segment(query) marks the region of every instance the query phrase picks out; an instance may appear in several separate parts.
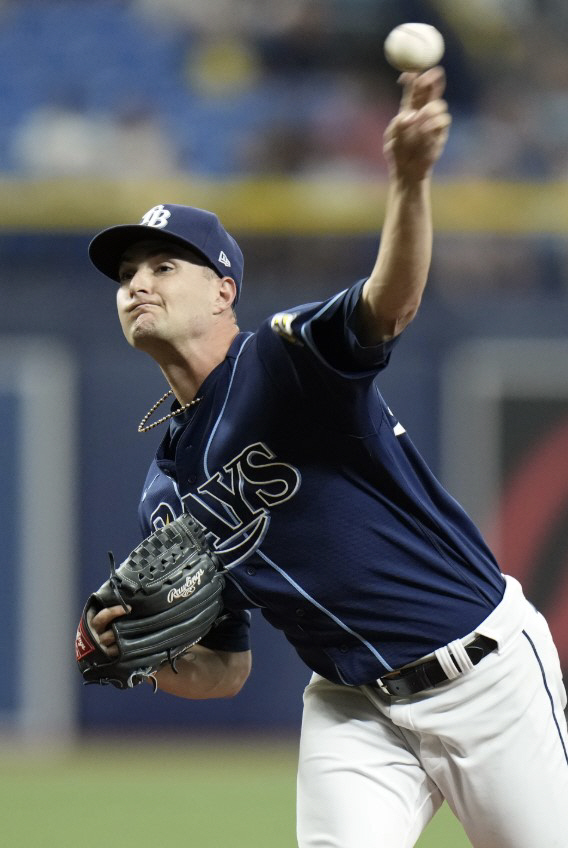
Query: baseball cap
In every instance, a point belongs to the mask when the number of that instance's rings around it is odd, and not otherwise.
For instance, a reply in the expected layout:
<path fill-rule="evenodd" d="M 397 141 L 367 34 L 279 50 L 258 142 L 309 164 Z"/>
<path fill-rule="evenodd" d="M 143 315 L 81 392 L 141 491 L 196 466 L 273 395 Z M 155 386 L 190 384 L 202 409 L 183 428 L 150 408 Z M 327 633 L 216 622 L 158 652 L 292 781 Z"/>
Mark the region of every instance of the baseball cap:
<path fill-rule="evenodd" d="M 138 224 L 116 226 L 103 230 L 91 240 L 88 251 L 90 260 L 98 270 L 115 281 L 119 282 L 119 267 L 126 250 L 141 240 L 156 239 L 191 248 L 201 255 L 220 276 L 234 279 L 237 289 L 235 303 L 239 298 L 242 282 L 244 261 L 242 252 L 234 238 L 227 232 L 216 215 L 209 211 L 195 207 L 172 204 L 159 204 L 147 211 Z"/>

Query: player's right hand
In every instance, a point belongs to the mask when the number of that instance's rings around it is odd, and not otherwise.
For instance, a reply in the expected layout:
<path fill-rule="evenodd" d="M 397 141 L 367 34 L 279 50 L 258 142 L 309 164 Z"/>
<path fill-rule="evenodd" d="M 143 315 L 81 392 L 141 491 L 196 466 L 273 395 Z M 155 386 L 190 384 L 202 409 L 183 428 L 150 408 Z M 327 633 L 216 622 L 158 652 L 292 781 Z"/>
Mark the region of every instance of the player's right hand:
<path fill-rule="evenodd" d="M 399 112 L 388 125 L 384 137 L 384 154 L 391 173 L 398 178 L 408 182 L 419 181 L 428 176 L 441 155 L 446 143 L 451 122 L 447 104 L 443 97 L 446 81 L 444 69 L 440 67 L 435 67 L 421 74 L 411 73 L 403 73 L 398 81 L 404 87 Z"/>
<path fill-rule="evenodd" d="M 92 631 L 95 635 L 100 645 L 103 649 L 110 657 L 114 657 L 118 655 L 118 649 L 116 646 L 115 634 L 110 625 L 114 619 L 128 613 L 121 605 L 104 608 L 97 613 L 89 617 L 89 625 Z"/>

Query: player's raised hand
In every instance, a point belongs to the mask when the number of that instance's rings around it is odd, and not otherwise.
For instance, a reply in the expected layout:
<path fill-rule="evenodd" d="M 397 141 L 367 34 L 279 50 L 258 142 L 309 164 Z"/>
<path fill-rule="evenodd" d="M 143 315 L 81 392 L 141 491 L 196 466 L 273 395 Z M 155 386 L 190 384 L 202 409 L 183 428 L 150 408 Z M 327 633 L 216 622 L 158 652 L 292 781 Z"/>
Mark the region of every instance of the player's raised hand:
<path fill-rule="evenodd" d="M 445 88 L 445 73 L 442 67 L 435 67 L 420 74 L 404 72 L 398 80 L 403 87 L 400 109 L 386 129 L 384 139 L 384 152 L 391 174 L 399 179 L 410 181 L 419 181 L 428 176 L 441 155 L 447 140 L 451 119 L 446 101 L 442 98 Z"/>

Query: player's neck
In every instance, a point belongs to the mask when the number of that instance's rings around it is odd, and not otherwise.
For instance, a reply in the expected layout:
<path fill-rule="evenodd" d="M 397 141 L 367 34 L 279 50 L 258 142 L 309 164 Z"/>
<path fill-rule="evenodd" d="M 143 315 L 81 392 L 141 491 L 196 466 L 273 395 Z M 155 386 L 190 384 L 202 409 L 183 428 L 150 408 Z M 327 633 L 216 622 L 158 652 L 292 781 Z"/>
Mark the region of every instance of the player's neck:
<path fill-rule="evenodd" d="M 194 399 L 198 393 L 201 386 L 207 377 L 225 358 L 231 343 L 239 331 L 237 326 L 233 325 L 231 331 L 223 334 L 217 334 L 214 338 L 205 340 L 191 340 L 181 349 L 170 350 L 166 355 L 165 350 L 160 358 L 156 358 L 161 370 L 179 402 L 183 405 Z"/>

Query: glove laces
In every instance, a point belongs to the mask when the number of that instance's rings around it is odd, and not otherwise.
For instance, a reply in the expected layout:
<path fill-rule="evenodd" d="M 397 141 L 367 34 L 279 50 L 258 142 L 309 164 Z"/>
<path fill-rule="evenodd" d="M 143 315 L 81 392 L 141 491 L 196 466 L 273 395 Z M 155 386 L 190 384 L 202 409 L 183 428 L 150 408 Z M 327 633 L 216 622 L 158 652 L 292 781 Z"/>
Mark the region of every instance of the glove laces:
<path fill-rule="evenodd" d="M 123 598 L 118 587 L 118 579 L 116 570 L 115 559 L 112 551 L 108 551 L 108 554 L 110 562 L 110 572 L 109 583 L 117 599 L 123 608 L 125 612 L 129 612 L 130 608 L 129 607 Z"/>

